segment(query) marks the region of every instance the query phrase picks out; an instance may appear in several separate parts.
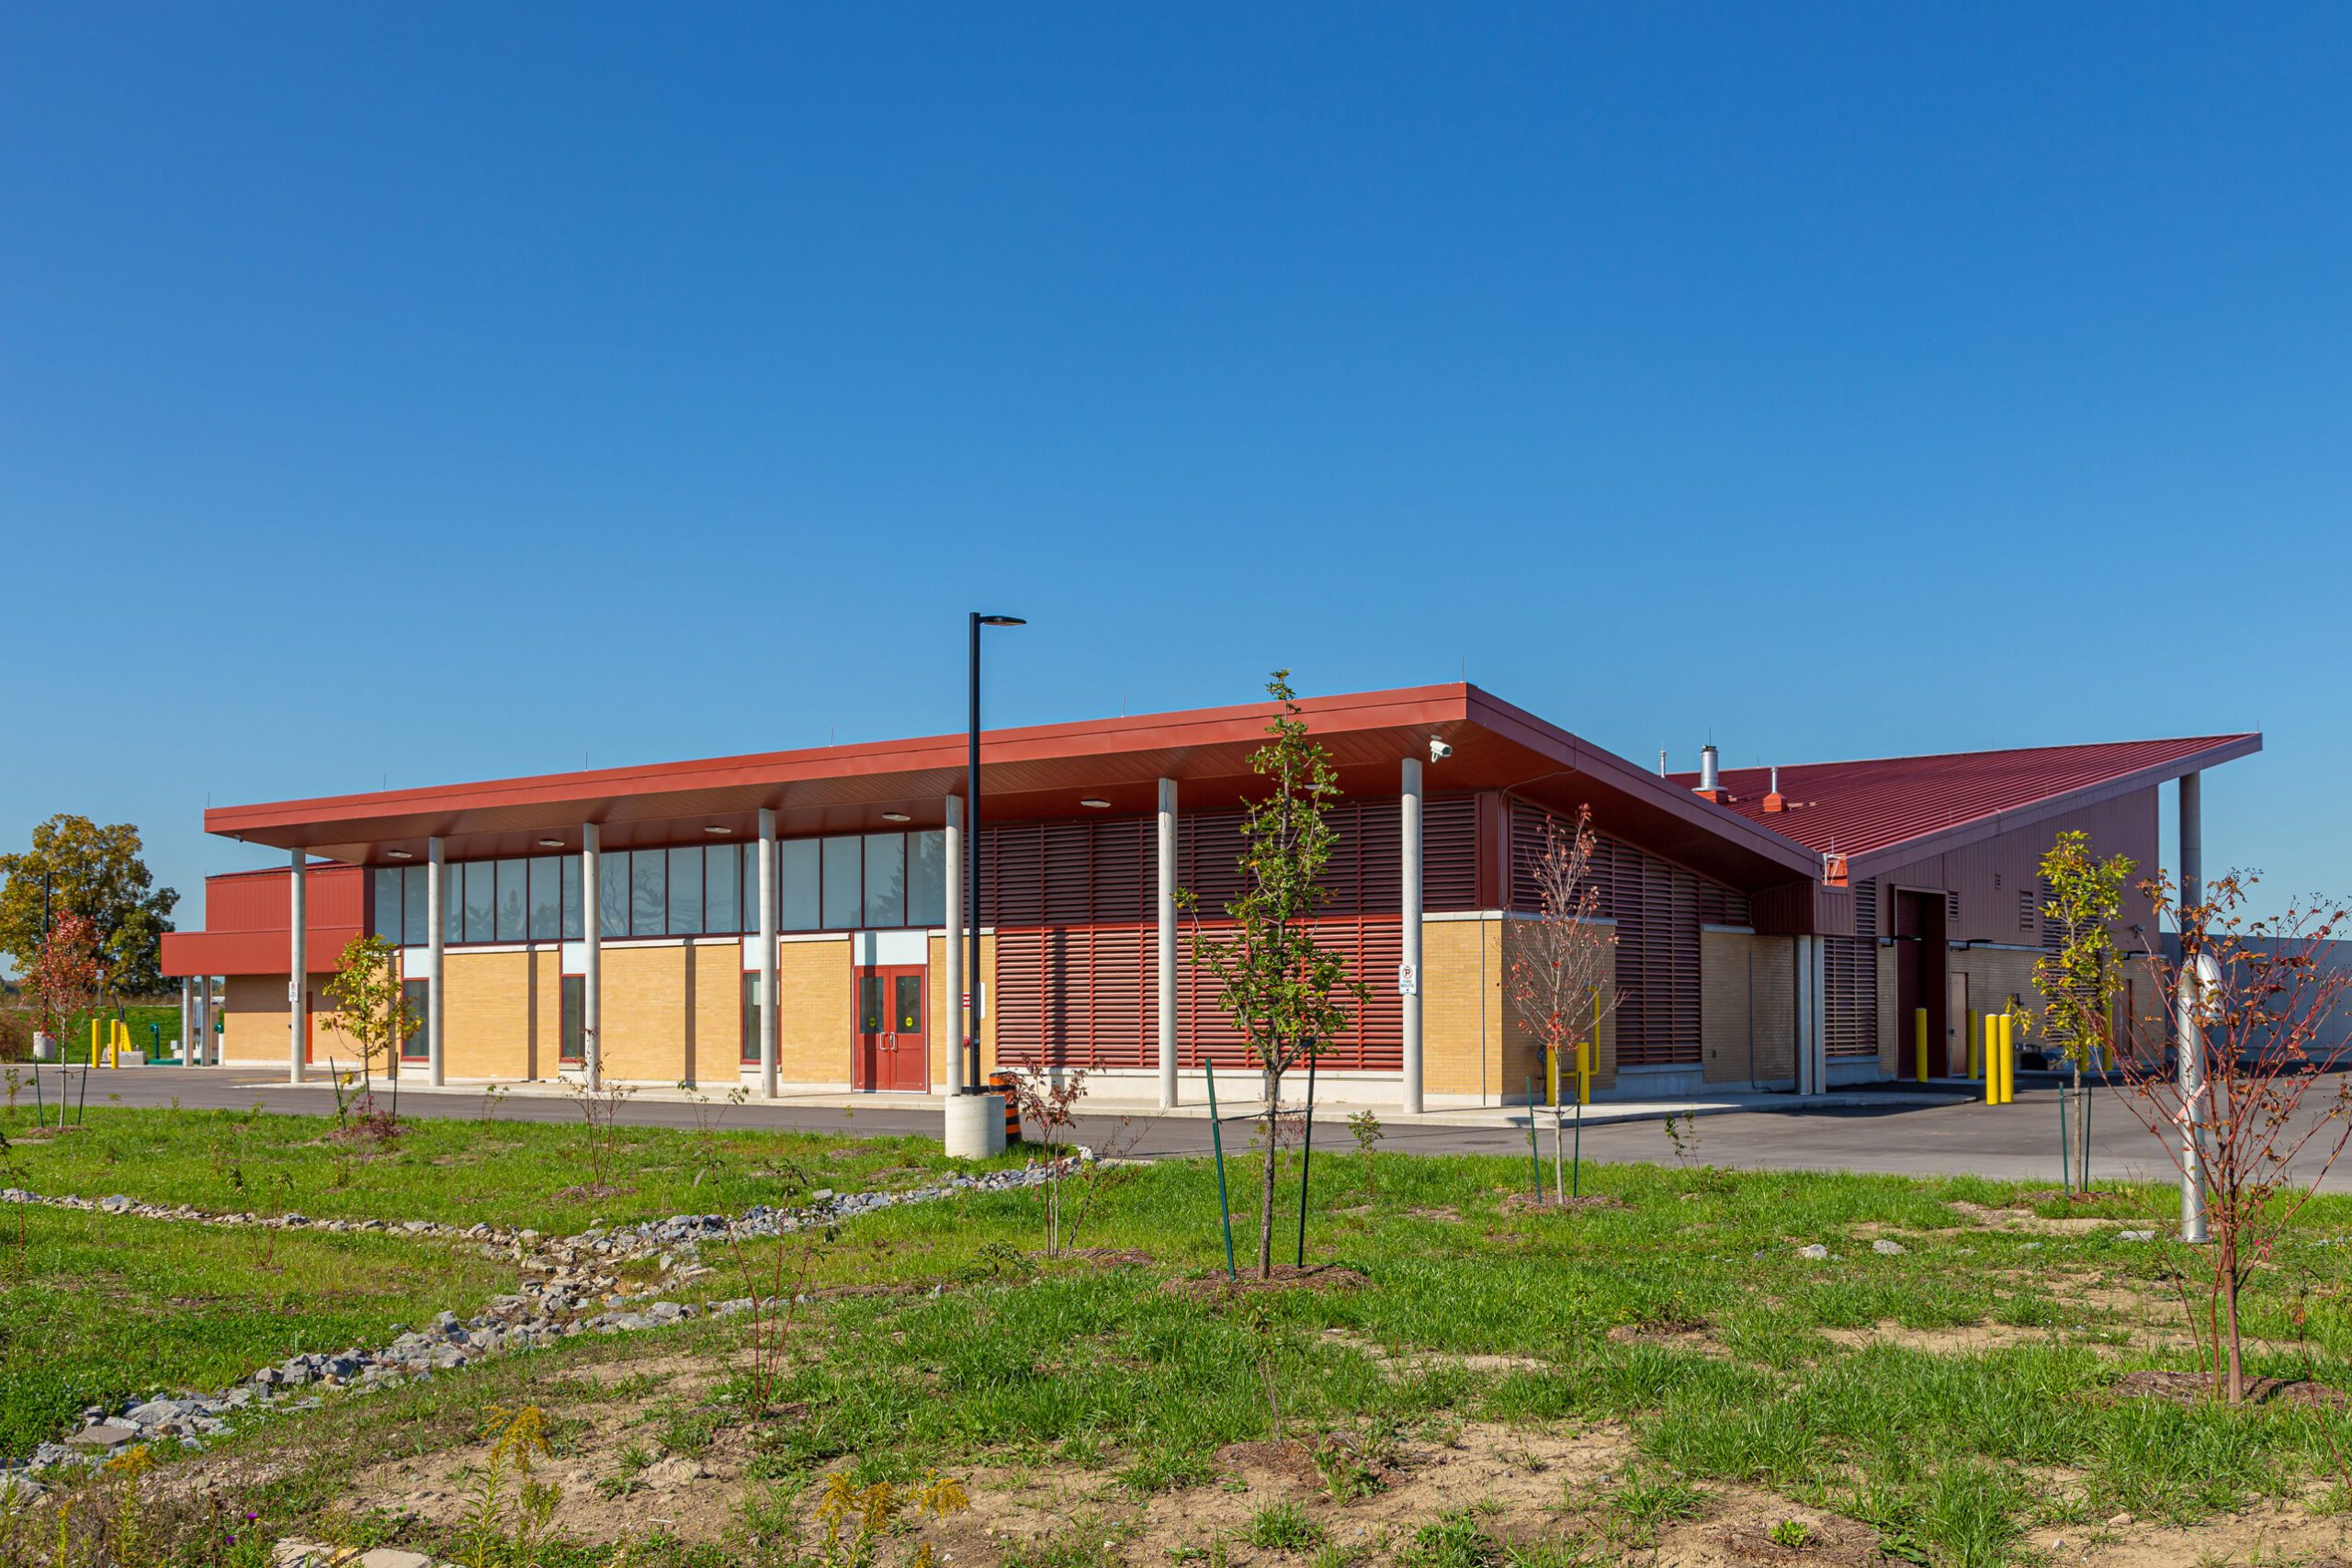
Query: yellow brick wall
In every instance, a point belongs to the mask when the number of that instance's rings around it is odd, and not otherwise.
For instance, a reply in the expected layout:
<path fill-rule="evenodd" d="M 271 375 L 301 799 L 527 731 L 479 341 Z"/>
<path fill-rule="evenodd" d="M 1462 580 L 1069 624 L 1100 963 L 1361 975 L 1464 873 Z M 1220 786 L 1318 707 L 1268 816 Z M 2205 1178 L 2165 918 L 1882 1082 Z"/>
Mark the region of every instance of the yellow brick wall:
<path fill-rule="evenodd" d="M 845 937 L 837 940 L 784 942 L 779 948 L 779 1078 L 785 1082 L 840 1084 L 849 1082 L 853 1021 L 851 942 Z"/>
<path fill-rule="evenodd" d="M 518 952 L 481 953 L 450 952 L 444 953 L 444 1071 L 451 1078 L 520 1079 L 529 1073 L 531 955 Z"/>
<path fill-rule="evenodd" d="M 220 996 L 222 1060 L 232 1062 L 262 1062 L 283 1066 L 289 1058 L 289 1012 L 284 976 L 233 976 L 225 977 Z M 333 975 L 323 972 L 309 976 L 309 989 L 312 998 L 311 1054 L 316 1064 L 324 1066 L 332 1056 L 356 1068 L 356 1056 L 351 1042 L 333 1030 L 331 1015 L 319 1001 Z M 69 1061 L 86 1061 L 89 1043 L 86 1024 L 75 1038 L 62 1043 Z"/>
<path fill-rule="evenodd" d="M 684 1074 L 682 1026 L 687 1015 L 687 950 L 678 946 L 620 947 L 606 945 L 601 950 L 601 1067 L 605 1075 L 619 1079 L 655 1083 L 676 1083 Z"/>
<path fill-rule="evenodd" d="M 928 942 L 928 986 L 932 1013 L 928 1020 L 931 1084 L 935 1092 L 954 1085 L 949 1055 L 951 1041 L 956 1023 L 955 1010 L 956 999 L 946 991 L 946 937 L 934 935 Z M 994 1009 L 995 937 L 985 932 L 981 939 L 981 969 L 985 996 L 990 1005 L 989 1014 L 983 1017 L 980 1032 L 981 1079 L 996 1066 L 996 1025 Z M 1156 1010 L 1147 1021 L 1148 1027 L 1156 1031 Z"/>
<path fill-rule="evenodd" d="M 1700 939 L 1702 1072 L 1706 1083 L 1769 1082 L 1793 1078 L 1795 1057 L 1794 939 L 1702 930 Z"/>
<path fill-rule="evenodd" d="M 560 950 L 544 950 L 531 953 L 533 984 L 530 1003 L 531 1031 L 527 1054 L 530 1074 L 534 1078 L 553 1079 L 559 1076 L 561 1043 L 561 955 Z"/>
<path fill-rule="evenodd" d="M 1532 1077 L 1539 1099 L 1544 1092 L 1544 1066 L 1536 1034 L 1521 1021 L 1508 994 L 1507 971 L 1512 946 L 1506 921 L 1446 919 L 1423 922 L 1423 1005 L 1424 1090 L 1430 1095 L 1484 1097 L 1497 1104 L 1523 1100 Z M 1592 1080 L 1597 1094 L 1615 1084 L 1615 1026 L 1612 1009 L 1603 1019 Z"/>
<path fill-rule="evenodd" d="M 742 947 L 739 942 L 701 944 L 686 949 L 692 977 L 688 993 L 693 1002 L 685 1033 L 685 1077 L 699 1084 L 715 1084 L 724 1090 L 741 1082 L 742 1038 Z"/>

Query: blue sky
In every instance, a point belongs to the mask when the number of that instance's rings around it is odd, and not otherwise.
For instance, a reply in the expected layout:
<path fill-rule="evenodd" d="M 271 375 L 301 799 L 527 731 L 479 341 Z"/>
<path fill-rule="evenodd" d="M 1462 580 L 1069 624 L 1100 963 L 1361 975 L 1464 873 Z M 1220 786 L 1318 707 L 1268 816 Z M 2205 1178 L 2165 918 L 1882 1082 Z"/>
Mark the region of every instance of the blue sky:
<path fill-rule="evenodd" d="M 2208 781 L 2208 861 L 2263 866 L 2275 886 L 2352 892 L 2342 643 L 2352 481 L 2352 8 L 1386 6 L 11 6 L 0 21 L 0 491 L 12 743 L 0 779 L 0 844 L 57 809 L 140 823 L 160 876 L 184 889 L 256 857 L 200 834 L 203 806 L 958 728 L 963 612 L 1002 607 L 1035 623 L 995 640 L 989 714 L 1007 724 L 1247 700 L 1276 663 L 1318 692 L 1467 677 L 1627 755 L 1689 765 L 1710 733 L 1733 764 L 2263 727 L 2270 749 Z"/>

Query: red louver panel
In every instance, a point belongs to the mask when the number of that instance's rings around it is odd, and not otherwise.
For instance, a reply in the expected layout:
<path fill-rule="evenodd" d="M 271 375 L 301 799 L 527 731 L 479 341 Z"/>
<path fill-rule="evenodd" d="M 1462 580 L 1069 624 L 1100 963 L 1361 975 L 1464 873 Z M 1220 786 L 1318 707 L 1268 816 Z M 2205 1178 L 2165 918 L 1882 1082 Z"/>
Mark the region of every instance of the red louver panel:
<path fill-rule="evenodd" d="M 1876 926 L 1879 902 L 1875 879 L 1865 879 L 1854 886 L 1855 937 L 1824 937 L 1825 999 L 1823 1029 L 1826 1054 L 1832 1056 L 1876 1057 L 1879 1048 Z"/>
<path fill-rule="evenodd" d="M 1144 1068 L 1156 1062 L 1156 933 L 1148 919 L 1155 877 L 1150 819 L 1125 818 L 985 828 L 983 918 L 996 928 L 1001 1042 L 1006 1059 L 1069 1066 Z M 1317 923 L 1319 937 L 1345 953 L 1351 973 L 1374 987 L 1369 1007 L 1351 1007 L 1351 1027 L 1322 1057 L 1332 1067 L 1395 1071 L 1401 1066 L 1401 1005 L 1393 980 L 1401 957 L 1398 807 L 1393 799 L 1343 802 L 1332 814 L 1339 839 L 1324 881 L 1333 895 Z M 1219 916 L 1240 888 L 1238 811 L 1184 814 L 1179 823 L 1178 885 L 1195 893 L 1212 940 L 1231 928 Z M 1432 799 L 1424 809 L 1424 901 L 1432 910 L 1473 906 L 1477 847 L 1474 798 L 1464 795 Z M 1179 965 L 1179 1033 L 1183 1063 L 1195 1068 L 1204 1058 L 1235 1072 L 1249 1066 L 1243 1043 L 1217 1006 L 1214 980 L 1189 962 L 1190 925 Z"/>

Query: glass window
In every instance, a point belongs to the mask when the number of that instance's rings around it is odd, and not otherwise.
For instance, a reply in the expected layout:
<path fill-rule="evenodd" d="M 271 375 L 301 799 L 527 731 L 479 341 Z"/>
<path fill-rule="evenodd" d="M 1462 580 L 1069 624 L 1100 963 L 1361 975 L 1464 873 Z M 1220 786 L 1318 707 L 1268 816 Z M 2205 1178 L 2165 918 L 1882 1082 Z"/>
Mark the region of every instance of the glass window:
<path fill-rule="evenodd" d="M 557 940 L 561 928 L 561 897 L 560 881 L 563 863 L 560 857 L 540 856 L 529 860 L 530 907 L 529 935 L 535 941 Z"/>
<path fill-rule="evenodd" d="M 462 940 L 469 942 L 494 942 L 496 930 L 496 862 L 481 861 L 467 863 L 462 866 L 465 900 Z"/>
<path fill-rule="evenodd" d="M 430 982 L 421 979 L 409 979 L 402 982 L 401 992 L 409 1012 L 411 1027 L 401 1041 L 401 1056 L 404 1061 L 426 1060 L 429 1056 L 427 1010 L 429 1006 Z"/>
<path fill-rule="evenodd" d="M 579 1065 L 584 1063 L 584 1026 L 585 978 L 580 976 L 563 976 L 560 980 L 560 1060 L 562 1065 Z"/>
<path fill-rule="evenodd" d="M 748 972 L 742 976 L 742 989 L 741 1060 L 747 1064 L 757 1064 L 761 1058 L 759 1032 L 759 995 L 761 976 L 756 972 Z"/>
<path fill-rule="evenodd" d="M 820 926 L 819 874 L 820 840 L 803 839 L 780 841 L 777 846 L 780 921 L 781 931 L 808 931 Z"/>
<path fill-rule="evenodd" d="M 576 855 L 560 856 L 561 874 L 561 936 L 563 940 L 580 940 L 585 935 L 582 914 L 582 889 L 581 859 Z"/>
<path fill-rule="evenodd" d="M 598 897 L 600 936 L 607 938 L 627 937 L 629 933 L 630 857 L 628 852 L 600 852 Z"/>
<path fill-rule="evenodd" d="M 375 868 L 371 872 L 373 916 L 372 931 L 394 942 L 399 941 L 403 928 L 401 912 L 402 868 Z"/>
<path fill-rule="evenodd" d="M 703 930 L 703 878 L 705 846 L 674 847 L 668 852 L 669 904 L 668 931 L 673 934 L 699 934 Z"/>
<path fill-rule="evenodd" d="M 515 858 L 497 862 L 497 940 L 503 942 L 520 942 L 527 936 L 529 902 L 527 881 L 529 863 L 526 859 Z"/>
<path fill-rule="evenodd" d="M 666 883 L 667 855 L 661 850 L 633 852 L 630 857 L 629 917 L 631 935 L 659 936 L 666 933 Z"/>
<path fill-rule="evenodd" d="M 462 865 L 453 863 L 445 863 L 443 866 L 442 904 L 445 944 L 464 941 L 464 901 L 462 894 Z"/>
<path fill-rule="evenodd" d="M 945 916 L 946 851 L 943 830 L 911 832 L 908 834 L 907 924 L 928 928 L 943 925 Z"/>
<path fill-rule="evenodd" d="M 430 867 L 412 865 L 403 871 L 403 927 L 401 939 L 405 946 L 428 946 L 431 937 L 429 920 Z"/>
<path fill-rule="evenodd" d="M 905 854 L 905 833 L 893 832 L 866 835 L 864 840 L 865 884 L 865 924 L 869 927 L 897 927 L 906 923 Z"/>
<path fill-rule="evenodd" d="M 745 846 L 730 844 L 707 846 L 705 883 L 705 930 L 716 933 L 743 931 L 739 880 L 743 869 Z"/>
<path fill-rule="evenodd" d="M 861 877 L 862 840 L 854 835 L 821 839 L 823 926 L 828 929 L 856 929 L 862 919 Z"/>

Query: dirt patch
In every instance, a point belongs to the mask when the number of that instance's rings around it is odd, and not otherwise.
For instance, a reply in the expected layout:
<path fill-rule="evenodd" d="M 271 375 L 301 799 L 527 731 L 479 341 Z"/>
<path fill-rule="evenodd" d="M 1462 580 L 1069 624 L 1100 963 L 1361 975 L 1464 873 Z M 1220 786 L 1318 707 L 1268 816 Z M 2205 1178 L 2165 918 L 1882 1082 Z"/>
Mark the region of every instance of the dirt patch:
<path fill-rule="evenodd" d="M 1560 1215 L 1596 1210 L 1621 1210 L 1628 1207 L 1623 1200 L 1608 1194 L 1580 1194 L 1555 1201 L 1551 1199 L 1537 1200 L 1525 1194 L 1513 1193 L 1505 1197 L 1498 1205 L 1501 1213 L 1512 1215 L 1526 1213 Z"/>
<path fill-rule="evenodd" d="M 1356 1351 L 1380 1365 L 1392 1378 L 1442 1367 L 1489 1372 L 1547 1370 L 1553 1363 L 1540 1357 L 1523 1355 L 1450 1352 L 1427 1350 L 1394 1352 L 1348 1328 L 1326 1329 L 1321 1337 L 1324 1341 Z"/>
<path fill-rule="evenodd" d="M 1370 1285 L 1370 1279 L 1359 1271 L 1340 1265 L 1318 1265 L 1301 1268 L 1292 1265 L 1276 1265 L 1272 1278 L 1261 1280 L 1253 1273 L 1243 1273 L 1237 1280 L 1219 1275 L 1163 1280 L 1161 1288 L 1164 1292 L 1206 1299 L 1221 1298 L 1253 1292 L 1295 1289 L 1353 1290 Z"/>
<path fill-rule="evenodd" d="M 572 1406 L 560 1411 L 556 1451 L 536 1466 L 536 1478 L 562 1488 L 555 1523 L 562 1534 L 601 1541 L 639 1539 L 656 1528 L 691 1543 L 723 1540 L 737 1517 L 741 1463 L 749 1457 L 751 1431 L 729 1422 L 717 1423 L 709 1443 L 695 1453 L 665 1452 L 660 1443 L 661 1426 L 645 1420 L 643 1407 L 632 1402 Z M 393 1461 L 366 1468 L 352 1479 L 347 1495 L 356 1511 L 376 1509 L 417 1529 L 419 1539 L 455 1528 L 466 1515 L 493 1443 L 485 1438 L 433 1454 Z M 624 1366 L 612 1369 L 626 1375 L 640 1368 Z"/>
<path fill-rule="evenodd" d="M 1851 1520 L 1792 1504 L 1769 1494 L 1734 1486 L 1712 1494 L 1706 1517 L 1670 1528 L 1660 1536 L 1655 1554 L 1636 1560 L 1675 1563 L 1679 1568 L 1757 1568 L 1760 1565 L 1786 1565 L 1790 1568 L 1857 1568 L 1883 1562 L 1875 1532 Z"/>
<path fill-rule="evenodd" d="M 1159 1262 L 1157 1256 L 1148 1250 L 1137 1248 L 1087 1247 L 1071 1249 L 1057 1254 L 1035 1251 L 1024 1253 L 1023 1257 L 1048 1261 L 1070 1261 L 1105 1269 L 1127 1267 L 1155 1267 Z"/>
<path fill-rule="evenodd" d="M 1412 1207 L 1405 1212 L 1409 1217 L 1440 1223 L 1459 1224 L 1464 1219 L 1459 1210 L 1452 1206 Z"/>
<path fill-rule="evenodd" d="M 2151 1370 L 2130 1372 L 2109 1386 L 2108 1393 L 2124 1398 L 2151 1398 L 2183 1404 L 2202 1404 L 2214 1398 L 2214 1384 L 2207 1373 Z M 2312 1381 L 2257 1377 L 2246 1382 L 2245 1404 L 2299 1406 L 2335 1410 L 2352 1405 L 2352 1398 L 2338 1389 Z"/>
<path fill-rule="evenodd" d="M 1326 1487 L 1305 1443 L 1268 1441 L 1233 1444 L 1217 1452 L 1217 1480 L 1136 1500 L 1106 1473 L 1056 1471 L 975 1476 L 970 1514 L 923 1527 L 920 1536 L 954 1562 L 995 1563 L 1017 1548 L 1056 1540 L 1075 1541 L 1081 1528 L 1093 1546 L 1117 1537 L 1116 1560 L 1136 1565 L 1209 1558 L 1213 1542 L 1224 1543 L 1213 1557 L 1241 1563 L 1286 1561 L 1241 1545 L 1252 1516 L 1273 1502 L 1290 1501 L 1343 1553 L 1365 1552 L 1384 1538 L 1403 1539 L 1442 1513 L 1476 1506 L 1497 1537 L 1532 1542 L 1555 1535 L 1564 1483 L 1586 1483 L 1621 1469 L 1633 1450 L 1627 1434 L 1617 1428 L 1533 1430 L 1472 1423 L 1442 1438 L 1408 1438 L 1383 1447 L 1371 1489 L 1340 1501 Z"/>
<path fill-rule="evenodd" d="M 2264 1504 L 2242 1514 L 2186 1528 L 2139 1522 L 2125 1515 L 2102 1524 L 2041 1527 L 2030 1531 L 2022 1542 L 2037 1552 L 2036 1560 L 2058 1568 L 2175 1568 L 2193 1563 L 2295 1564 L 2300 1568 L 2342 1568 L 2352 1563 L 2352 1523 L 2339 1517 L 2316 1515 L 2293 1504 Z"/>
<path fill-rule="evenodd" d="M 1948 1206 L 1980 1227 L 2000 1231 L 2041 1235 L 2082 1235 L 2107 1229 L 2119 1223 L 2114 1219 L 2094 1216 L 2052 1218 L 2040 1215 L 2029 1209 L 2018 1207 L 1996 1209 L 1962 1200 L 1953 1200 Z"/>
<path fill-rule="evenodd" d="M 2054 1330 L 1989 1323 L 1923 1329 L 1912 1328 L 1888 1319 L 1882 1319 L 1867 1328 L 1824 1327 L 1821 1335 L 1844 1348 L 1858 1349 L 1880 1344 L 1934 1354 L 1961 1356 L 1979 1355 L 2024 1344 L 2049 1344 L 2055 1336 Z"/>
<path fill-rule="evenodd" d="M 1713 1336 L 1713 1325 L 1703 1320 L 1671 1320 L 1657 1322 L 1616 1325 L 1606 1331 L 1605 1339 L 1616 1344 L 1645 1344 L 1696 1352 L 1717 1358 L 1728 1358 L 1732 1352 Z"/>
<path fill-rule="evenodd" d="M 2083 1206 L 2113 1202 L 2120 1200 L 2121 1194 L 2100 1191 L 2070 1191 L 2063 1190 L 2041 1190 L 2021 1194 L 2017 1201 L 2027 1206 L 2058 1205 Z"/>

